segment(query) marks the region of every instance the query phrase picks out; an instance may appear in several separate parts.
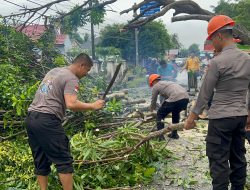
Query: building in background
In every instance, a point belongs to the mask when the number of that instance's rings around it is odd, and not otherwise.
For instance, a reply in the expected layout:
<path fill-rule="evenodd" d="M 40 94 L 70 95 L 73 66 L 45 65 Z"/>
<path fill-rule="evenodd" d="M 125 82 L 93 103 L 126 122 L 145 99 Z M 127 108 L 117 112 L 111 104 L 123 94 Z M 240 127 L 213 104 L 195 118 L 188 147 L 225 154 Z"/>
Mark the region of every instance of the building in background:
<path fill-rule="evenodd" d="M 55 29 L 55 33 L 56 37 L 55 42 L 55 48 L 59 50 L 61 54 L 66 55 L 72 48 L 72 43 L 68 34 L 63 34 L 60 29 Z M 22 31 L 25 34 L 31 39 L 35 41 L 39 39 L 46 31 L 46 27 L 43 25 L 33 24 L 35 25 L 30 25 L 25 27 Z"/>

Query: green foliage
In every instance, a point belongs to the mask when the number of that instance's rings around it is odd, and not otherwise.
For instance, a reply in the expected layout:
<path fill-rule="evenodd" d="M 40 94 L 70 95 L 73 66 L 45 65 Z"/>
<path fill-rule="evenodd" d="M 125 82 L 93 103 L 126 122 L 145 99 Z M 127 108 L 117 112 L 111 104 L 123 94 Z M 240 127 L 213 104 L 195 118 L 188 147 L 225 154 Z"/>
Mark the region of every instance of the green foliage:
<path fill-rule="evenodd" d="M 170 153 L 166 150 L 160 148 L 162 145 L 159 143 L 154 142 L 153 145 L 159 148 L 154 151 L 147 146 L 143 146 L 140 150 L 133 154 L 128 157 L 128 160 L 112 162 L 107 165 L 98 163 L 88 166 L 88 167 L 80 164 L 76 173 L 75 183 L 84 186 L 88 186 L 94 188 L 103 188 L 127 186 L 133 186 L 142 183 L 146 184 L 152 181 L 152 178 L 156 170 L 154 163 L 160 161 L 164 163 L 166 162 L 166 156 L 169 156 Z M 104 158 L 113 152 L 110 150 L 120 149 L 129 146 L 133 147 L 135 142 L 134 140 L 130 140 L 130 136 L 132 133 L 139 132 L 139 130 L 131 127 L 126 127 L 118 130 L 119 134 L 116 138 L 109 140 L 101 140 L 95 137 L 91 132 L 81 133 L 74 136 L 71 140 L 72 150 L 74 155 L 74 159 L 77 160 L 93 161 L 100 160 Z M 161 150 L 162 154 L 158 155 Z"/>
<path fill-rule="evenodd" d="M 130 67 L 129 67 L 128 71 L 126 75 L 126 76 L 128 79 L 128 81 L 122 83 L 118 88 L 136 88 L 142 86 L 148 85 L 147 83 L 146 72 L 145 68 L 144 68 L 140 66 L 135 66 L 137 67 L 132 66 Z"/>
<path fill-rule="evenodd" d="M 30 149 L 27 146 L 27 141 L 20 143 L 20 141 L 16 142 L 15 141 L 13 142 L 7 142 L 1 143 L 0 150 L 0 172 L 0 189 L 7 189 L 11 187 L 16 188 L 22 189 L 25 188 L 33 189 L 38 188 L 35 182 L 35 178 L 33 175 L 33 162 Z"/>
<path fill-rule="evenodd" d="M 179 57 L 186 58 L 184 57 L 188 57 L 189 53 L 189 50 L 187 49 L 181 49 L 179 55 Z"/>
<path fill-rule="evenodd" d="M 250 176 L 248 174 L 246 182 L 246 189 L 250 189 Z"/>
<path fill-rule="evenodd" d="M 54 43 L 55 37 L 51 30 L 47 31 L 37 42 L 30 41 L 27 37 L 11 28 L 0 25 L 0 40 L 1 44 L 0 49 L 0 92 L 2 95 L 0 98 L 1 108 L 8 111 L 5 119 L 11 120 L 16 119 L 23 121 L 29 105 L 33 99 L 34 94 L 38 87 L 39 81 L 49 69 L 58 66 L 64 65 L 65 61 L 54 49 Z M 152 142 L 152 147 L 148 142 L 125 159 L 107 164 L 98 163 L 94 165 L 75 165 L 74 186 L 75 190 L 80 190 L 87 186 L 93 188 L 98 189 L 122 186 L 133 186 L 137 184 L 146 184 L 152 181 L 152 177 L 157 170 L 155 166 L 158 162 L 165 163 L 170 154 L 162 143 Z M 108 140 L 101 139 L 92 130 L 97 128 L 100 121 L 96 114 L 110 114 L 118 112 L 122 109 L 120 102 L 114 99 L 108 103 L 106 109 L 102 112 L 86 112 L 83 119 L 83 113 L 74 113 L 74 119 L 82 119 L 77 123 L 72 122 L 65 127 L 67 133 L 73 134 L 69 129 L 75 128 L 75 134 L 70 141 L 74 160 L 98 161 L 110 155 L 115 153 L 115 149 L 120 149 L 134 146 L 138 142 L 138 138 L 132 138 L 134 133 L 144 136 L 140 130 L 129 126 L 125 126 L 117 131 L 118 135 L 112 139 Z M 1 143 L 0 150 L 0 189 L 25 189 L 30 190 L 39 189 L 33 172 L 34 166 L 30 149 L 26 137 L 21 136 L 12 141 L 6 141 Z M 94 76 L 94 78 L 87 77 L 83 80 L 81 80 L 79 97 L 87 102 L 92 102 L 97 99 L 98 94 L 106 88 L 106 84 L 102 77 L 98 76 Z M 56 168 L 52 167 L 52 173 L 49 177 L 49 185 L 51 189 L 57 190 L 62 189 L 55 169 Z M 32 48 L 38 48 L 43 51 L 41 62 L 38 62 L 34 57 Z M 9 130 L 1 128 L 1 136 L 8 136 Z M 15 131 L 22 129 L 25 126 L 21 126 L 10 131 L 11 135 Z M 95 120 L 89 118 L 95 114 Z"/>
<path fill-rule="evenodd" d="M 62 55 L 57 56 L 54 60 L 54 65 L 58 66 L 56 67 L 61 67 L 66 65 L 66 61 L 64 56 Z"/>
<path fill-rule="evenodd" d="M 90 14 L 91 20 L 91 22 L 95 25 L 97 25 L 104 22 L 104 19 L 106 11 L 105 11 L 104 7 L 97 7 L 92 9 Z M 98 1 L 97 4 L 99 3 Z"/>
<path fill-rule="evenodd" d="M 139 30 L 139 54 L 142 55 L 150 57 L 160 57 L 163 55 L 165 55 L 165 51 L 171 48 L 172 46 L 170 36 L 168 32 L 166 27 L 162 21 L 153 21 L 155 22 L 151 22 L 144 26 Z"/>
<path fill-rule="evenodd" d="M 235 2 L 231 1 L 221 0 L 218 5 L 214 8 L 215 13 L 219 14 L 223 14 L 227 15 L 232 18 L 238 23 L 244 26 L 249 30 L 250 30 L 250 19 L 249 21 L 250 13 L 250 1 L 248 0 L 239 0 Z"/>
<path fill-rule="evenodd" d="M 113 56 L 118 55 L 116 56 L 121 56 L 121 50 L 117 48 L 113 47 L 98 47 L 96 48 L 96 52 L 98 56 L 98 57 L 106 59 L 108 56 Z"/>
<path fill-rule="evenodd" d="M 114 97 L 112 100 L 108 101 L 105 109 L 110 112 L 113 114 L 111 115 L 117 115 L 121 112 L 122 108 L 122 105 L 120 101 L 117 101 Z"/>
<path fill-rule="evenodd" d="M 125 58 L 129 55 L 128 48 L 129 45 L 132 50 L 134 47 L 133 40 L 133 36 L 134 36 L 132 31 L 124 32 L 120 32 L 120 30 L 123 26 L 124 25 L 116 24 L 112 24 L 114 25 L 109 25 L 104 28 L 101 32 L 101 42 L 99 45 L 102 47 L 114 47 L 121 50 L 122 57 Z"/>
<path fill-rule="evenodd" d="M 215 13 L 219 14 L 223 14 L 228 16 L 232 18 L 236 16 L 237 15 L 234 4 L 227 0 L 220 0 L 217 6 L 215 7 L 214 8 Z"/>
<path fill-rule="evenodd" d="M 83 12 L 81 8 L 79 10 L 79 5 L 77 5 L 71 9 L 73 10 L 71 11 L 75 10 L 72 14 L 65 16 L 61 22 L 61 27 L 63 32 L 66 33 L 73 33 L 77 32 L 78 27 L 82 26 L 87 24 L 88 18 L 87 12 Z"/>
<path fill-rule="evenodd" d="M 199 45 L 197 44 L 193 44 L 189 46 L 191 47 L 188 48 L 189 53 L 195 53 L 193 54 L 198 55 L 200 51 L 199 49 Z"/>
<path fill-rule="evenodd" d="M 237 44 L 237 47 L 242 50 L 250 50 L 250 45 L 243 45 Z"/>
<path fill-rule="evenodd" d="M 92 2 L 92 6 L 95 8 L 91 9 L 91 11 L 84 11 L 84 8 L 80 8 L 79 5 L 76 5 L 76 6 L 72 8 L 72 13 L 64 17 L 60 23 L 61 23 L 61 27 L 64 32 L 73 35 L 75 35 L 79 27 L 86 25 L 88 22 L 92 22 L 95 25 L 97 25 L 103 22 L 104 22 L 104 17 L 106 12 L 104 7 L 96 6 L 100 3 L 99 2 L 98 0 Z M 79 35 L 77 38 L 79 39 Z"/>
<path fill-rule="evenodd" d="M 23 76 L 22 75 L 21 70 L 19 67 L 11 65 L 5 64 L 0 64 L 0 93 L 3 95 L 0 97 L 1 105 L 1 109 L 3 109 L 8 110 L 13 110 L 16 115 L 19 116 L 25 116 L 27 111 L 28 106 L 31 102 L 35 92 L 38 86 L 38 82 L 34 85 L 33 86 L 31 81 L 31 83 L 25 82 L 25 80 Z M 13 112 L 11 111 L 11 112 L 12 117 Z"/>
<path fill-rule="evenodd" d="M 137 66 L 135 67 L 130 67 L 130 72 L 131 70 L 132 74 L 138 77 L 145 77 L 146 73 L 145 67 L 144 69 L 142 66 Z"/>
<path fill-rule="evenodd" d="M 87 49 L 83 49 L 76 47 L 74 48 L 73 48 L 66 54 L 69 56 L 73 58 L 74 58 L 81 53 L 84 53 L 82 52 L 89 54 L 88 50 Z"/>
<path fill-rule="evenodd" d="M 182 45 L 179 40 L 178 34 L 175 34 L 171 35 L 171 40 L 172 48 L 176 49 L 180 49 L 182 46 Z"/>
<path fill-rule="evenodd" d="M 12 106 L 14 109 L 17 116 L 21 117 L 25 117 L 27 113 L 28 108 L 32 101 L 34 97 L 34 95 L 37 90 L 40 83 L 40 82 L 41 81 L 37 82 L 33 85 L 29 84 L 30 85 L 24 85 L 23 88 L 19 88 L 21 89 L 21 92 L 18 94 L 13 94 L 11 100 L 12 98 Z"/>
<path fill-rule="evenodd" d="M 156 57 L 163 56 L 166 50 L 171 48 L 172 46 L 171 42 L 170 37 L 166 28 L 162 21 L 154 21 L 142 26 L 139 30 L 139 53 L 140 57 Z M 134 30 L 124 31 L 126 32 L 120 32 L 120 30 L 124 26 L 120 24 L 112 24 L 114 25 L 109 25 L 104 28 L 101 33 L 101 40 L 100 47 L 113 47 L 117 48 L 121 50 L 122 57 L 127 60 L 132 61 L 134 60 L 135 45 L 134 38 Z"/>
<path fill-rule="evenodd" d="M 130 88 L 136 88 L 142 86 L 144 86 L 147 82 L 147 78 L 145 77 L 139 77 L 141 78 L 136 78 L 133 80 L 127 82 L 127 87 Z"/>
<path fill-rule="evenodd" d="M 249 31 L 250 29 L 250 19 L 249 21 L 250 15 L 250 1 L 248 0 L 241 0 L 241 2 L 240 0 L 236 6 L 235 7 L 237 8 L 235 8 L 239 14 L 238 15 L 234 17 L 236 21 L 237 22 L 241 24 L 247 28 Z"/>
<path fill-rule="evenodd" d="M 19 91 L 19 87 L 20 83 L 18 83 L 24 79 L 19 75 L 20 71 L 19 67 L 16 67 L 12 65 L 4 64 L 0 64 L 0 92 L 1 94 L 0 99 L 1 105 L 1 109 L 11 109 L 12 99 L 11 99 L 13 91 Z"/>
<path fill-rule="evenodd" d="M 144 145 L 134 153 L 126 157 L 126 159 L 113 162 L 106 164 L 99 163 L 91 164 L 76 164 L 74 170 L 74 189 L 79 190 L 83 189 L 86 187 L 97 189 L 128 186 L 134 186 L 138 184 L 147 184 L 151 182 L 155 173 L 158 169 L 156 166 L 159 162 L 163 164 L 166 163 L 171 154 L 165 147 L 165 144 L 160 142 L 152 141 L 152 147 L 147 144 Z M 29 190 L 38 189 L 36 180 L 33 174 L 34 165 L 32 160 L 31 153 L 26 140 L 18 139 L 18 141 L 9 142 L 7 141 L 1 144 L 0 149 L 0 170 L 4 172 L 0 172 L 0 189 L 7 189 L 11 187 L 21 189 L 25 189 Z M 131 138 L 134 133 L 141 134 L 139 129 L 127 126 L 118 130 L 118 134 L 115 138 L 108 140 L 101 139 L 95 136 L 92 131 L 87 130 L 86 132 L 77 134 L 72 137 L 70 142 L 72 153 L 74 160 L 93 161 L 101 160 L 109 155 L 115 153 L 115 150 L 123 149 L 129 146 L 133 147 L 137 141 Z M 54 167 L 52 167 L 52 173 L 49 177 L 49 188 L 60 189 L 60 184 Z"/>
<path fill-rule="evenodd" d="M 58 65 L 53 64 L 56 57 L 60 55 L 59 51 L 55 49 L 54 45 L 55 43 L 55 34 L 53 28 L 51 28 L 45 32 L 39 39 L 37 43 L 38 48 L 42 50 L 42 59 L 40 64 L 41 64 L 49 69 L 56 67 Z M 40 76 L 43 77 L 45 73 L 44 73 Z"/>
<path fill-rule="evenodd" d="M 1 108 L 8 111 L 5 116 L 5 120 L 9 119 L 13 120 L 17 118 L 24 117 L 26 116 L 28 106 L 31 102 L 33 98 L 39 83 L 38 81 L 42 78 L 48 69 L 53 68 L 57 66 L 62 65 L 63 58 L 55 51 L 54 44 L 54 33 L 49 30 L 45 33 L 42 36 L 37 42 L 32 42 L 28 37 L 12 28 L 4 25 L 0 24 L 0 44 L 1 42 L 0 51 L 0 93 L 2 94 L 0 98 Z M 42 59 L 40 65 L 37 61 L 35 57 L 34 48 L 39 48 L 43 53 Z"/>
<path fill-rule="evenodd" d="M 0 23 L 0 45 L 1 43 L 0 50 L 0 64 L 8 64 L 13 66 L 17 66 L 21 73 L 23 73 L 24 78 L 26 78 L 26 73 L 31 71 L 30 70 L 30 63 L 34 62 L 34 55 L 32 49 L 35 48 L 35 44 L 31 41 L 28 38 L 28 37 L 23 34 L 18 32 L 13 28 L 5 26 Z M 30 73 L 29 76 L 31 75 Z"/>
<path fill-rule="evenodd" d="M 85 41 L 86 40 L 82 38 L 79 33 L 75 32 L 71 32 L 73 33 L 70 33 L 70 38 L 76 40 L 78 43 L 83 44 Z"/>

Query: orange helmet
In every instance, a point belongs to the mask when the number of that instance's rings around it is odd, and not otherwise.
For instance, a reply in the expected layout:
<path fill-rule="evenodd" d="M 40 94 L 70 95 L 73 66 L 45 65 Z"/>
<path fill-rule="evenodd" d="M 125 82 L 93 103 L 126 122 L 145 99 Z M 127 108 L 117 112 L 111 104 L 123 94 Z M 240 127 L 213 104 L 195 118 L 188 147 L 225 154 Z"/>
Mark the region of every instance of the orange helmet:
<path fill-rule="evenodd" d="M 153 82 L 156 80 L 161 78 L 161 76 L 157 74 L 151 74 L 149 77 L 149 86 L 152 87 L 153 86 Z"/>
<path fill-rule="evenodd" d="M 218 15 L 216 16 L 215 16 L 209 21 L 207 31 L 208 35 L 207 40 L 211 40 L 211 36 L 217 31 L 220 29 L 221 29 L 227 26 L 227 29 L 232 29 L 235 24 L 235 21 L 234 21 L 229 17 L 225 15 Z"/>

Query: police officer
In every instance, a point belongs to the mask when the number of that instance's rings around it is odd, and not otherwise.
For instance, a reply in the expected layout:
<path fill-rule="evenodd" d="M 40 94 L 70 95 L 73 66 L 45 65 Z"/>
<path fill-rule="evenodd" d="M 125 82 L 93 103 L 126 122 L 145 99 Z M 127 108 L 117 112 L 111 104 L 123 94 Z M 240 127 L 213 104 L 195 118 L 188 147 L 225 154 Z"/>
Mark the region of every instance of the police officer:
<path fill-rule="evenodd" d="M 198 96 L 196 104 L 185 123 L 185 129 L 192 129 L 195 125 L 194 121 L 203 110 L 213 93 L 215 88 L 215 91 L 211 107 L 208 114 L 209 120 L 208 133 L 206 139 L 206 155 L 208 155 L 210 172 L 212 179 L 213 190 L 227 190 L 230 181 L 232 190 L 243 190 L 246 182 L 246 168 L 247 164 L 245 156 L 245 128 L 247 125 L 247 130 L 250 130 L 250 124 L 249 120 L 250 114 L 250 104 L 248 104 L 248 111 L 246 108 L 246 97 L 247 93 L 250 89 L 250 56 L 238 49 L 233 42 L 232 30 L 235 23 L 232 19 L 224 15 L 217 15 L 212 18 L 208 25 L 208 40 L 212 40 L 213 45 L 217 51 L 222 52 L 211 60 L 211 64 L 206 75 Z"/>
<path fill-rule="evenodd" d="M 180 119 L 180 112 L 186 109 L 189 101 L 189 97 L 188 94 L 185 89 L 178 84 L 170 81 L 163 81 L 161 80 L 161 76 L 157 74 L 152 74 L 149 78 L 149 84 L 152 89 L 152 96 L 150 109 L 152 111 L 156 109 L 156 104 L 158 96 L 159 94 L 163 99 L 161 105 L 157 112 L 157 118 L 156 116 L 157 125 L 157 129 L 160 130 L 164 128 L 164 123 L 162 122 L 169 113 L 172 113 L 172 124 L 179 123 Z M 177 130 L 173 130 L 168 136 L 169 138 L 178 139 L 179 137 Z M 160 136 L 159 140 L 165 140 L 164 136 Z"/>
<path fill-rule="evenodd" d="M 55 68 L 47 73 L 37 91 L 34 99 L 28 110 L 28 116 L 26 119 L 27 131 L 29 139 L 29 144 L 31 148 L 35 167 L 35 173 L 41 190 L 46 190 L 48 185 L 48 176 L 51 171 L 50 167 L 52 163 L 55 164 L 62 185 L 64 190 L 73 190 L 73 165 L 72 167 L 73 159 L 70 153 L 69 145 L 69 141 L 62 126 L 62 121 L 65 114 L 65 110 L 68 109 L 75 111 L 97 110 L 102 108 L 104 105 L 104 100 L 98 100 L 93 103 L 85 103 L 78 100 L 77 95 L 79 88 L 78 80 L 87 75 L 93 65 L 91 58 L 86 54 L 82 53 L 78 55 L 70 66 L 61 68 Z"/>

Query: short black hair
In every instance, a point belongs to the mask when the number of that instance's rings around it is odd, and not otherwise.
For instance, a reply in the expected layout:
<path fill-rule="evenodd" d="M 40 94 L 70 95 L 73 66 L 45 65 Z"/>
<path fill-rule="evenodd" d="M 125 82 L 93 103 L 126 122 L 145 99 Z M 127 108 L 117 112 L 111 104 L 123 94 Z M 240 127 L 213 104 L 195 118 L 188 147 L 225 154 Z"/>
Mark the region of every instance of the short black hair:
<path fill-rule="evenodd" d="M 87 66 L 91 66 L 89 67 L 93 66 L 93 62 L 89 55 L 85 53 L 80 53 L 73 61 L 72 63 L 75 64 L 81 62 L 85 64 Z"/>
<path fill-rule="evenodd" d="M 222 30 L 218 32 L 221 33 L 227 37 L 233 37 L 233 30 L 232 29 L 228 29 L 226 30 Z"/>
<path fill-rule="evenodd" d="M 233 30 L 231 29 L 222 29 L 217 31 L 212 35 L 217 35 L 219 33 L 228 38 L 233 38 Z"/>

